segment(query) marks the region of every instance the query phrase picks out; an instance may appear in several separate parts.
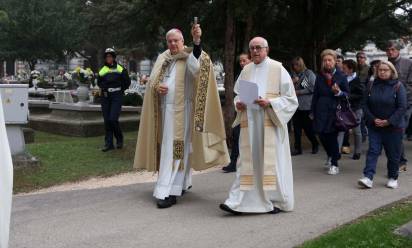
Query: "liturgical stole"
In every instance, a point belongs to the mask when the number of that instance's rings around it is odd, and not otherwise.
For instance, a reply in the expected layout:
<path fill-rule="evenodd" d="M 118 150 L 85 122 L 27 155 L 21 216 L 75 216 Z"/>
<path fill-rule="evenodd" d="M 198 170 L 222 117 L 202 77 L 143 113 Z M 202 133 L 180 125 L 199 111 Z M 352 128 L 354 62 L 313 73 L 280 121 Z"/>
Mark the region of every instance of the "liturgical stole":
<path fill-rule="evenodd" d="M 264 144 L 263 161 L 263 190 L 276 190 L 277 179 L 276 172 L 277 155 L 276 148 L 277 141 L 276 138 L 276 120 L 274 111 L 270 106 L 265 109 L 264 120 L 264 131 L 263 140 Z M 247 111 L 245 111 L 240 113 L 241 140 L 240 147 L 241 152 L 240 153 L 241 164 L 240 168 L 240 190 L 252 190 L 256 181 L 255 177 L 261 175 L 254 175 L 253 168 L 253 160 L 249 133 L 249 129 Z M 272 100 L 280 96 L 281 63 L 268 59 L 269 66 L 267 80 L 266 98 Z M 251 65 L 244 68 L 241 79 L 251 81 L 254 66 Z"/>

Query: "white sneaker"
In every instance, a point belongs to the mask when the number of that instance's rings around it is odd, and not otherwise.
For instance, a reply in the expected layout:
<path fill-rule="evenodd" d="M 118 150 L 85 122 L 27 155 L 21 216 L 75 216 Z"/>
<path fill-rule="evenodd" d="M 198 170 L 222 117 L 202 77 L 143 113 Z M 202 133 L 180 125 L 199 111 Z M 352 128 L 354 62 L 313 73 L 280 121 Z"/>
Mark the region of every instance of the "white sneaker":
<path fill-rule="evenodd" d="M 389 179 L 387 184 L 385 185 L 389 188 L 395 189 L 398 188 L 399 184 L 398 186 L 398 181 L 394 179 Z"/>
<path fill-rule="evenodd" d="M 367 177 L 364 177 L 358 180 L 358 185 L 359 185 L 365 188 L 372 188 L 373 184 L 373 181 Z"/>
<path fill-rule="evenodd" d="M 339 172 L 339 167 L 335 166 L 332 165 L 332 167 L 331 165 L 328 171 L 328 174 L 331 175 L 337 175 Z"/>
<path fill-rule="evenodd" d="M 324 168 L 327 169 L 329 169 L 331 165 L 331 159 L 333 158 L 329 157 L 328 157 L 324 164 Z"/>

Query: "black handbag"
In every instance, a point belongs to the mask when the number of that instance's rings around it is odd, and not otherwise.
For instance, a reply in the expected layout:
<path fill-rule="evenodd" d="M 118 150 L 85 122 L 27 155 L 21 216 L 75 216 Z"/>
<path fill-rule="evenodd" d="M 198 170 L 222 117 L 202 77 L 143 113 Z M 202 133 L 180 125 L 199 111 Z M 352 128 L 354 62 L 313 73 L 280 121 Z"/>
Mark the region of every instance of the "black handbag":
<path fill-rule="evenodd" d="M 339 100 L 336 111 L 336 117 L 335 126 L 338 132 L 345 132 L 349 130 L 350 129 L 354 128 L 359 125 L 356 114 L 351 109 L 349 101 L 347 97 L 344 97 Z"/>

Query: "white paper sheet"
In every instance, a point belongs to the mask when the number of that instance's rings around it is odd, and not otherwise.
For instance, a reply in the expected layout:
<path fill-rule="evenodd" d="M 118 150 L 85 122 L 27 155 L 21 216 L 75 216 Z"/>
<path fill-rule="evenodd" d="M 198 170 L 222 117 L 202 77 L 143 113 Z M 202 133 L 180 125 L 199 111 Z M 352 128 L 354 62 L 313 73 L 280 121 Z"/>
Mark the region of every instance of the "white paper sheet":
<path fill-rule="evenodd" d="M 243 80 L 239 80 L 239 100 L 245 104 L 250 108 L 258 108 L 258 105 L 254 103 L 256 101 L 255 100 L 259 99 L 258 86 L 257 84 L 249 81 Z"/>

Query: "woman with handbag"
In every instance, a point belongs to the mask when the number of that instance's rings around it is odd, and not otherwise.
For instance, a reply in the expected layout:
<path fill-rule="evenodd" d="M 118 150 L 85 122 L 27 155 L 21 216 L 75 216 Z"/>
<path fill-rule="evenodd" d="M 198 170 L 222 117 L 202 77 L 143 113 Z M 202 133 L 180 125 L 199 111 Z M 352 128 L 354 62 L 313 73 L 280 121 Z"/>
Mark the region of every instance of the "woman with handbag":
<path fill-rule="evenodd" d="M 369 145 L 365 167 L 363 171 L 364 177 L 358 180 L 358 184 L 364 188 L 372 188 L 373 184 L 373 178 L 376 171 L 377 161 L 383 147 L 387 158 L 387 173 L 388 181 L 386 186 L 393 189 L 398 188 L 398 176 L 402 138 L 404 130 L 407 124 L 404 118 L 407 106 L 407 100 L 406 91 L 403 85 L 398 79 L 398 75 L 393 63 L 386 61 L 381 61 L 377 68 L 374 81 L 367 86 L 367 90 L 368 94 L 364 108 L 366 121 L 369 133 Z"/>
<path fill-rule="evenodd" d="M 338 134 L 338 131 L 336 127 L 336 117 L 337 107 L 341 98 L 345 99 L 348 94 L 348 85 L 346 77 L 340 70 L 336 68 L 336 64 L 337 56 L 335 50 L 327 49 L 321 53 L 321 72 L 317 75 L 312 102 L 312 115 L 314 119 L 314 130 L 318 135 L 328 157 L 326 164 L 329 175 L 335 175 L 339 173 L 338 161 L 340 157 L 339 147 L 337 138 Z"/>

